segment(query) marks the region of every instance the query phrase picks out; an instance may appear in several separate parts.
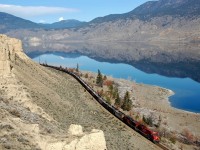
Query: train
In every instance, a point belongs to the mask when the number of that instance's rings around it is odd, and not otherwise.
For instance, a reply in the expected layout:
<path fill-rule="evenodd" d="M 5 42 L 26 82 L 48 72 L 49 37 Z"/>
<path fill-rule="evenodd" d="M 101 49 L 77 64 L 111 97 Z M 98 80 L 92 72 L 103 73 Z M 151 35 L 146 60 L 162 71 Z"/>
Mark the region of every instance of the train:
<path fill-rule="evenodd" d="M 63 72 L 68 74 L 72 76 L 88 91 L 101 106 L 102 106 L 113 115 L 124 123 L 131 128 L 142 135 L 142 136 L 146 137 L 146 138 L 154 143 L 159 143 L 161 139 L 158 133 L 150 129 L 146 126 L 133 119 L 129 116 L 125 114 L 113 106 L 106 102 L 106 100 L 100 96 L 97 92 L 93 90 L 91 86 L 89 85 L 77 74 L 68 70 L 67 68 L 63 68 L 60 66 L 61 67 L 52 66 L 45 64 L 40 64 L 46 67 L 49 67 Z"/>

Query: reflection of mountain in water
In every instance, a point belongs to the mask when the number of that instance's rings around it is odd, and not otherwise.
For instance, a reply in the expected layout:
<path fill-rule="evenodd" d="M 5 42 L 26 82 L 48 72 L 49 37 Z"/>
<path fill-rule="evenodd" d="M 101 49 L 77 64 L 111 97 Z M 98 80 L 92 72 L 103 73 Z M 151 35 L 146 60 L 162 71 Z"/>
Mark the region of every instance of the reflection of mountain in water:
<path fill-rule="evenodd" d="M 81 56 L 81 54 L 77 53 L 70 53 L 70 54 L 65 52 L 61 51 L 60 52 L 58 51 L 43 51 L 45 52 L 39 51 L 31 51 L 33 52 L 29 52 L 28 55 L 31 59 L 35 59 L 34 58 L 44 54 L 52 54 L 57 56 L 61 56 L 65 58 L 76 58 Z"/>
<path fill-rule="evenodd" d="M 54 53 L 55 55 L 59 55 L 63 57 L 77 57 L 81 55 L 86 55 L 99 61 L 104 61 L 120 63 L 118 62 L 129 64 L 147 73 L 154 73 L 170 77 L 175 77 L 184 78 L 188 77 L 200 83 L 200 54 L 198 45 L 193 45 L 173 44 L 165 43 L 157 45 L 156 43 L 152 44 L 153 45 L 148 45 L 144 43 L 138 43 L 122 42 L 114 43 L 104 42 L 102 43 L 72 43 L 68 44 L 64 43 L 55 43 L 55 45 L 51 43 L 50 45 L 46 44 L 41 47 L 27 47 L 25 48 L 30 57 L 35 57 L 42 54 L 47 53 Z"/>

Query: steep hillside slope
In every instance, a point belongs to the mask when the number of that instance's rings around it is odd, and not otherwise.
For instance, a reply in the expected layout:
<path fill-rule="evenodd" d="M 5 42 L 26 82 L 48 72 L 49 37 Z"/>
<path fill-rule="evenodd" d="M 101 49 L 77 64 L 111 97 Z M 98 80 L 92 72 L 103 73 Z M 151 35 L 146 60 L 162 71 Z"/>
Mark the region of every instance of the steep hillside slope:
<path fill-rule="evenodd" d="M 107 147 L 109 150 L 136 149 L 158 149 L 157 147 L 136 133 L 126 127 L 120 122 L 112 116 L 94 101 L 92 97 L 85 91 L 77 81 L 70 76 L 54 70 L 44 68 L 30 60 L 23 52 L 20 41 L 12 39 L 0 34 L 0 50 L 1 54 L 0 61 L 0 94 L 1 92 L 0 101 L 0 129 L 0 149 L 43 149 L 47 150 L 52 149 L 65 149 L 69 150 L 78 149 L 96 149 L 103 150 Z M 82 126 L 84 130 L 82 133 L 82 127 L 71 125 L 72 124 L 78 124 Z M 91 130 L 95 128 L 96 130 Z"/>
<path fill-rule="evenodd" d="M 147 2 L 133 10 L 127 13 L 123 14 L 115 14 L 96 18 L 90 22 L 88 27 L 80 29 L 79 32 L 87 39 L 99 40 L 108 41 L 116 41 L 114 40 L 123 41 L 142 41 L 147 42 L 158 41 L 182 42 L 199 41 L 199 33 L 200 31 L 198 25 L 200 22 L 200 2 L 195 0 L 160 0 L 158 1 L 151 1 Z"/>

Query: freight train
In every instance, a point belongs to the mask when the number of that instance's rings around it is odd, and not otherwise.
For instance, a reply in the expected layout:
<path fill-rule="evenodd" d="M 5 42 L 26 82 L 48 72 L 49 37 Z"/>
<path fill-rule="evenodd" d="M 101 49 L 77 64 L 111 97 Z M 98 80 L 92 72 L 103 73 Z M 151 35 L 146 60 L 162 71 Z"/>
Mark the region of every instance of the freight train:
<path fill-rule="evenodd" d="M 125 114 L 113 106 L 106 102 L 106 100 L 104 99 L 91 88 L 86 82 L 75 73 L 72 72 L 67 69 L 67 68 L 65 69 L 61 67 L 58 67 L 46 65 L 43 64 L 43 66 L 50 67 L 68 74 L 72 76 L 95 98 L 95 100 L 98 102 L 107 110 L 117 118 L 127 125 L 131 128 L 133 129 L 151 141 L 155 143 L 159 143 L 160 141 L 160 137 L 158 133 L 158 132 L 153 131 L 146 126 L 133 119 L 129 116 Z"/>

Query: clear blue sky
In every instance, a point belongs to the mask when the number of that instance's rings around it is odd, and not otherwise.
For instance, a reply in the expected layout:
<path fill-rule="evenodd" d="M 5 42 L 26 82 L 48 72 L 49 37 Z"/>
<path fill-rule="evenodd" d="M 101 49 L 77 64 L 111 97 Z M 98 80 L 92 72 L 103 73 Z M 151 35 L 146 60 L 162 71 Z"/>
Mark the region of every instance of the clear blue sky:
<path fill-rule="evenodd" d="M 89 21 L 95 18 L 100 16 L 104 16 L 110 14 L 116 14 L 128 12 L 132 10 L 143 3 L 149 1 L 147 0 L 1 0 L 0 3 L 0 11 L 2 12 L 6 12 L 23 18 L 36 22 L 48 22 L 46 23 L 57 22 L 60 18 L 60 20 L 65 19 L 75 19 L 83 21 Z"/>

